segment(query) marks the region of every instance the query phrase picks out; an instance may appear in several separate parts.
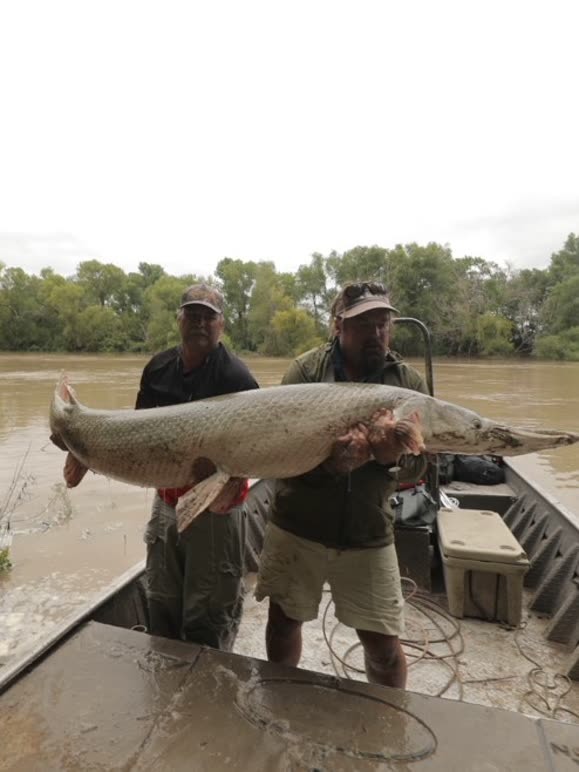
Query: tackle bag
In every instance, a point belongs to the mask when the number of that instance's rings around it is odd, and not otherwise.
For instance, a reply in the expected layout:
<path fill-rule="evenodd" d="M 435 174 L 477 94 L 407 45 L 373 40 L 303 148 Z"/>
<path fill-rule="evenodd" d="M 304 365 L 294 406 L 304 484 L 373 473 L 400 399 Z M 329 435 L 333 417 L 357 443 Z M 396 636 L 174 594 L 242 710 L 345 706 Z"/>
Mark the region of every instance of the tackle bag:
<path fill-rule="evenodd" d="M 390 503 L 393 509 L 396 522 L 406 526 L 411 526 L 430 525 L 435 521 L 438 509 L 436 502 L 424 484 L 420 484 L 397 492 L 390 498 Z"/>
<path fill-rule="evenodd" d="M 498 484 L 505 481 L 505 475 L 504 468 L 487 456 L 455 455 L 453 464 L 454 470 L 454 479 L 458 481 L 469 482 L 477 484 L 492 485 Z"/>

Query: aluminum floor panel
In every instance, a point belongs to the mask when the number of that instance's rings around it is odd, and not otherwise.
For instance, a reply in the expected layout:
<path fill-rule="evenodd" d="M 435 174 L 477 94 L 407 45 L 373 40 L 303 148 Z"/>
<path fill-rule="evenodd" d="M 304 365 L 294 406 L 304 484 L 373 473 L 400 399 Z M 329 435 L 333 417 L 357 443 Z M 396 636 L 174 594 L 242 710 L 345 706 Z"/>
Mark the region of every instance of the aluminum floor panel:
<path fill-rule="evenodd" d="M 172 770 L 226 771 L 269 770 L 344 772 L 383 770 L 438 772 L 488 772 L 512 770 L 564 772 L 578 767 L 573 755 L 578 742 L 576 727 L 556 722 L 537 721 L 515 713 L 354 682 L 158 638 L 93 622 L 88 624 L 0 696 L 0 769 L 12 772 L 48 772 L 52 770 Z"/>

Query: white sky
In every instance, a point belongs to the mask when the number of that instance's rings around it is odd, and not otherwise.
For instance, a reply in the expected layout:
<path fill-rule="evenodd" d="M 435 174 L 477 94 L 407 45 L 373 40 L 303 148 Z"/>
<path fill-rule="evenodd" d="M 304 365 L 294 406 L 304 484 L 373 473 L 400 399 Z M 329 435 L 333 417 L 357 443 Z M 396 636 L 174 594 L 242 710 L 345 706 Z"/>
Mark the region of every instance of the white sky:
<path fill-rule="evenodd" d="M 345 250 L 357 245 L 436 241 L 449 244 L 455 256 L 471 254 L 521 267 L 546 267 L 570 231 L 579 232 L 579 2 L 554 0 L 516 2 L 319 0 L 150 1 L 144 0 L 8 0 L 0 5 L 0 261 L 34 272 L 49 264 L 62 274 L 72 273 L 80 260 L 94 257 L 134 271 L 141 260 L 162 264 L 170 273 L 210 273 L 220 258 L 273 259 L 279 270 L 294 270 L 315 251 Z"/>

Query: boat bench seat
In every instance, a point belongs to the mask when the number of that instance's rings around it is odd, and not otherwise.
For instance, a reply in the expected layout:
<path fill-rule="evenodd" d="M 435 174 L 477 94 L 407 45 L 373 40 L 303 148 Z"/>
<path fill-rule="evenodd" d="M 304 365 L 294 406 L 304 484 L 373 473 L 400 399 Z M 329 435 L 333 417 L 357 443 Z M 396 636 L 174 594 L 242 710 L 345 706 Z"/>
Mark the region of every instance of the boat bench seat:
<path fill-rule="evenodd" d="M 529 567 L 529 561 L 522 547 L 498 513 L 487 510 L 463 509 L 440 509 L 437 516 L 438 538 L 443 567 L 446 590 L 450 613 L 456 617 L 468 616 L 503 622 L 514 627 L 520 626 L 522 611 L 523 579 Z"/>

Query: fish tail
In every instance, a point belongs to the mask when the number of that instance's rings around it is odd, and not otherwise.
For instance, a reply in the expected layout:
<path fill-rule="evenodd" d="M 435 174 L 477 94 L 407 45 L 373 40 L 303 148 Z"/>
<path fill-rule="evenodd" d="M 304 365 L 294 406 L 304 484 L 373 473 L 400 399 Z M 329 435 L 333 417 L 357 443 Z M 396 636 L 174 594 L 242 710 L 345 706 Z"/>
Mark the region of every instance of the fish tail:
<path fill-rule="evenodd" d="M 64 402 L 68 404 L 77 405 L 78 401 L 74 390 L 70 385 L 67 373 L 63 372 L 56 387 L 55 394 L 57 396 Z"/>

